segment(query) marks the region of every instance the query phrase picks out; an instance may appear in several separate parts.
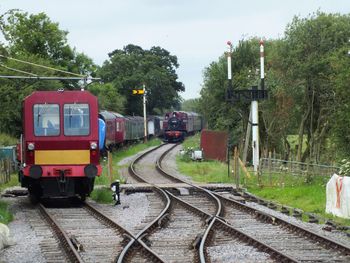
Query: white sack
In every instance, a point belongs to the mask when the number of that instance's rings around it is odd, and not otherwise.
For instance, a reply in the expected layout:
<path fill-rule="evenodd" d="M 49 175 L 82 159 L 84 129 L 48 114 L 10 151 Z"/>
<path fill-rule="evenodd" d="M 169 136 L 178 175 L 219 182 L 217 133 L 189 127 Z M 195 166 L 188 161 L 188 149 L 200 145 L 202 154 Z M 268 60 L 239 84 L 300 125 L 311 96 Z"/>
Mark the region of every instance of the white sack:
<path fill-rule="evenodd" d="M 336 216 L 344 218 L 350 218 L 350 177 L 342 177 L 334 174 L 328 182 L 326 188 L 326 213 L 330 213 Z"/>
<path fill-rule="evenodd" d="M 0 223 L 0 250 L 7 247 L 15 244 L 14 240 L 10 237 L 10 231 L 8 227 L 4 224 Z"/>

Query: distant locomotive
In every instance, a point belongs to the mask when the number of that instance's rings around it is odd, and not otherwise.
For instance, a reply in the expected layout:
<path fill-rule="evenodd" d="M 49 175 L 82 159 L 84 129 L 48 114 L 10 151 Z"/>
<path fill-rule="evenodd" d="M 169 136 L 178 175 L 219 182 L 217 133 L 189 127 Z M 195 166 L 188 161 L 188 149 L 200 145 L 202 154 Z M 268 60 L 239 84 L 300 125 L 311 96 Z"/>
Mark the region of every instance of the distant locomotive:
<path fill-rule="evenodd" d="M 196 113 L 179 111 L 170 112 L 165 114 L 164 127 L 163 125 L 164 131 L 164 140 L 170 142 L 174 142 L 183 141 L 186 136 L 202 130 L 203 126 L 202 116 Z"/>
<path fill-rule="evenodd" d="M 70 197 L 78 195 L 83 199 L 93 191 L 95 177 L 100 175 L 102 171 L 99 161 L 99 140 L 104 140 L 103 135 L 99 137 L 98 106 L 97 98 L 87 91 L 61 91 L 36 91 L 23 100 L 23 135 L 20 142 L 18 156 L 21 166 L 19 177 L 22 186 L 28 188 L 30 196 L 36 199 L 43 197 Z"/>

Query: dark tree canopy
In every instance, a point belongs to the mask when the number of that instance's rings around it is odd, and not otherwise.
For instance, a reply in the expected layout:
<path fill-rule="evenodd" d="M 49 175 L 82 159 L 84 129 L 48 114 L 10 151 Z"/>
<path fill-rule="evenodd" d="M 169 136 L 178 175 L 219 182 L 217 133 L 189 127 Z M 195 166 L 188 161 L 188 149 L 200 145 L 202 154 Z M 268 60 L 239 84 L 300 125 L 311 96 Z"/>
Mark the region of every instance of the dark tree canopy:
<path fill-rule="evenodd" d="M 68 32 L 61 30 L 58 24 L 51 21 L 45 13 L 33 14 L 24 13 L 14 10 L 10 10 L 0 16 L 0 30 L 7 42 L 0 44 L 0 54 L 9 57 L 53 68 L 85 75 L 94 74 L 96 67 L 90 58 L 84 54 L 79 53 L 68 45 L 66 37 Z M 15 80 L 0 79 L 0 105 L 3 107 L 0 115 L 0 132 L 18 136 L 21 131 L 21 103 L 24 98 L 35 90 L 57 90 L 58 88 L 73 89 L 79 88 L 81 84 L 77 82 L 59 81 Z M 27 75 L 24 73 L 11 70 L 11 68 L 38 75 L 39 76 L 69 76 L 62 73 L 53 71 L 46 68 L 39 67 L 4 58 L 0 58 L 0 75 Z"/>
<path fill-rule="evenodd" d="M 104 82 L 109 82 L 119 86 L 119 93 L 125 97 L 127 101 L 125 108 L 126 114 L 142 115 L 142 96 L 132 95 L 132 89 L 142 89 L 142 85 L 145 84 L 147 92 L 147 111 L 151 114 L 161 113 L 164 109 L 177 106 L 180 99 L 178 93 L 185 90 L 184 85 L 178 81 L 178 77 L 176 73 L 178 66 L 177 57 L 171 54 L 166 50 L 160 47 L 153 47 L 149 50 L 145 50 L 138 46 L 129 44 L 121 50 L 117 49 L 109 54 L 109 60 L 105 61 L 99 73 Z"/>
<path fill-rule="evenodd" d="M 318 12 L 305 18 L 295 17 L 287 27 L 283 39 L 265 41 L 265 68 L 266 76 L 265 81 L 269 90 L 269 100 L 259 103 L 259 120 L 262 154 L 276 150 L 281 153 L 285 153 L 284 159 L 292 153 L 301 161 L 322 162 L 329 163 L 350 154 L 349 144 L 350 140 L 349 131 L 350 117 L 349 110 L 350 100 L 348 95 L 350 74 L 350 60 L 348 56 L 350 33 L 350 15 L 328 14 Z M 232 132 L 243 131 L 242 136 L 245 131 L 245 126 L 235 120 L 243 118 L 247 120 L 249 112 L 249 104 L 235 103 L 236 104 L 223 103 L 225 90 L 227 86 L 227 70 L 226 57 L 222 56 L 218 61 L 212 63 L 204 72 L 204 83 L 201 93 L 200 105 L 209 123 L 209 127 L 216 129 L 228 129 Z M 254 74 L 259 64 L 259 40 L 254 38 L 239 42 L 232 55 L 233 59 L 233 84 L 236 89 L 258 84 L 259 74 Z M 292 149 L 288 137 L 293 136 L 296 142 Z"/>

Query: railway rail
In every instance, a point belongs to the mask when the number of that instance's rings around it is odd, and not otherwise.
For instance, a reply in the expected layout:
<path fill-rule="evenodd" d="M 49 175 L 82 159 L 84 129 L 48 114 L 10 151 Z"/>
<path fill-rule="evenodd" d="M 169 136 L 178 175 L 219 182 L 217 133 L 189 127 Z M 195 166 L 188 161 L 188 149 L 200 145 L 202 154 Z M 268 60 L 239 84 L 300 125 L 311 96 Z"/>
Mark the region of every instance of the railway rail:
<path fill-rule="evenodd" d="M 243 246 L 252 246 L 265 253 L 265 255 L 261 254 L 261 259 L 266 258 L 266 253 L 274 260 L 283 262 L 318 261 L 329 261 L 346 262 L 350 261 L 350 248 L 336 241 L 318 234 L 282 219 L 276 216 L 269 215 L 242 203 L 231 199 L 219 194 L 200 187 L 189 182 L 176 177 L 166 171 L 162 166 L 162 160 L 175 146 L 169 147 L 168 145 L 166 151 L 156 161 L 156 165 L 157 173 L 153 172 L 151 177 L 149 177 L 150 172 L 148 167 L 147 177 L 143 177 L 143 170 L 139 168 L 135 171 L 135 164 L 145 157 L 149 152 L 137 158 L 132 164 L 129 169 L 130 173 L 137 177 L 140 182 L 147 182 L 151 184 L 156 188 L 160 188 L 164 182 L 178 184 L 183 183 L 191 185 L 192 187 L 188 195 L 181 193 L 181 189 L 175 189 L 166 191 L 172 201 L 178 205 L 179 201 L 186 207 L 206 215 L 206 227 L 205 231 L 197 229 L 196 233 L 201 232 L 194 238 L 198 243 L 198 253 L 195 259 L 202 262 L 208 262 L 216 259 L 210 254 L 214 247 L 224 247 L 229 243 L 236 247 Z M 160 146 L 151 151 L 154 159 L 164 146 Z M 223 207 L 215 210 L 215 202 Z M 151 178 L 148 182 L 146 178 Z M 220 200 L 215 201 L 215 198 Z M 176 218 L 174 215 L 172 219 Z"/>
<path fill-rule="evenodd" d="M 266 262 L 350 262 L 350 248 L 341 243 L 313 232 L 298 225 L 289 222 L 281 217 L 263 212 L 240 201 L 232 199 L 233 195 L 230 191 L 217 192 L 201 187 L 181 178 L 176 177 L 162 167 L 163 158 L 177 146 L 166 144 L 155 148 L 139 156 L 129 167 L 129 173 L 139 182 L 153 190 L 145 194 L 150 203 L 150 213 L 138 226 L 128 230 L 117 224 L 117 218 L 113 218 L 113 212 L 97 204 L 81 203 L 73 208 L 45 206 L 39 203 L 39 209 L 48 222 L 37 226 L 48 236 L 48 225 L 56 235 L 51 235 L 41 246 L 45 259 L 49 262 L 200 262 L 220 262 L 243 261 Z"/>
<path fill-rule="evenodd" d="M 42 204 L 38 204 L 38 208 L 52 229 L 60 243 L 60 247 L 65 251 L 66 258 L 61 262 L 115 262 L 122 253 L 124 246 L 132 240 L 137 245 L 138 249 L 137 257 L 139 261 L 143 261 L 147 258 L 158 258 L 146 245 L 141 242 L 137 242 L 137 238 L 131 233 L 118 224 L 108 216 L 97 209 L 91 204 L 85 202 L 73 207 L 46 207 Z M 57 243 L 46 251 L 47 255 L 57 250 Z M 56 262 L 57 258 L 47 258 L 48 262 Z"/>
<path fill-rule="evenodd" d="M 182 182 L 187 183 L 166 173 L 161 167 L 161 162 L 163 157 L 177 145 L 174 145 L 166 150 L 156 161 L 156 165 L 158 173 L 153 171 L 151 179 L 151 183 L 156 191 L 162 191 L 164 198 L 168 198 L 169 202 L 167 206 L 155 221 L 155 224 L 144 229 L 140 234 L 153 251 L 160 255 L 165 262 L 206 262 L 210 260 L 207 255 L 205 248 L 206 239 L 209 235 L 214 224 L 217 226 L 216 220 L 221 220 L 220 214 L 222 213 L 221 203 L 215 195 L 206 189 L 191 185 L 197 192 L 190 194 L 185 194 L 186 197 L 180 196 L 181 189 L 176 189 L 164 191 L 159 187 L 162 184 L 157 184 L 159 175 L 167 177 L 167 182 L 171 181 L 174 183 Z M 256 250 L 251 244 L 278 260 L 287 262 L 292 261 L 289 257 L 265 245 L 264 243 L 253 240 L 247 235 L 235 229 L 230 231 L 238 233 L 253 250 Z M 147 169 L 147 177 L 143 177 L 144 170 L 135 168 L 137 163 L 151 153 L 153 160 L 157 152 L 161 152 L 162 145 L 140 156 L 130 165 L 129 170 L 130 174 L 136 178 L 140 182 L 149 183 L 146 178 L 151 178 Z M 235 237 L 231 234 L 231 239 L 240 240 Z M 187 255 L 187 257 L 180 257 L 180 255 Z M 164 183 L 163 177 L 160 182 Z M 226 227 L 233 228 L 227 225 Z"/>

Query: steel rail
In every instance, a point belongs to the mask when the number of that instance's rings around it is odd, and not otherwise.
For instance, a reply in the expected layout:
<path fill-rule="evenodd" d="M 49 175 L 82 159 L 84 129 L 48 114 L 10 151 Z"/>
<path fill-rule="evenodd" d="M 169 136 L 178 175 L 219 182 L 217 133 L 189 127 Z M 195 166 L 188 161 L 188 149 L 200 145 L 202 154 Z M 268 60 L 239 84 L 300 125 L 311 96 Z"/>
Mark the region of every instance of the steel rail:
<path fill-rule="evenodd" d="M 63 243 L 63 247 L 71 262 L 83 263 L 84 261 L 80 256 L 78 252 L 75 248 L 67 234 L 61 227 L 53 217 L 48 213 L 46 209 L 43 205 L 39 203 L 38 206 L 39 210 L 44 217 L 48 222 L 50 226 L 53 230 L 61 243 Z"/>
<path fill-rule="evenodd" d="M 135 238 L 132 233 L 127 230 L 118 224 L 113 220 L 94 207 L 90 204 L 86 202 L 83 202 L 83 207 L 87 210 L 95 217 L 99 220 L 102 221 L 111 227 L 118 230 L 119 231 L 126 234 L 130 239 L 135 239 Z"/>
<path fill-rule="evenodd" d="M 210 191 L 206 189 L 193 184 L 189 182 L 185 181 L 173 176 L 165 171 L 162 167 L 162 162 L 166 155 L 178 145 L 177 143 L 175 146 L 169 149 L 163 153 L 157 161 L 156 164 L 156 169 L 163 175 L 164 175 L 169 178 L 172 178 L 173 181 L 184 183 L 205 193 L 209 198 L 209 199 L 213 199 L 216 205 L 216 211 L 215 215 L 210 215 L 212 218 L 205 231 L 201 240 L 199 248 L 199 254 L 200 262 L 206 262 L 206 259 L 205 244 L 209 234 L 214 224 L 217 217 L 219 217 L 222 213 L 222 206 L 220 200 Z"/>
<path fill-rule="evenodd" d="M 280 252 L 268 245 L 256 239 L 234 227 L 226 223 L 222 218 L 218 217 L 214 217 L 206 212 L 187 202 L 179 198 L 167 191 L 167 192 L 172 199 L 186 207 L 193 212 L 194 212 L 203 218 L 206 218 L 209 226 L 207 228 L 205 232 L 202 236 L 200 246 L 204 246 L 207 241 L 207 237 L 210 231 L 214 231 L 214 226 L 219 227 L 221 224 L 227 231 L 231 233 L 239 239 L 242 240 L 249 245 L 255 247 L 259 250 L 266 253 L 270 254 L 271 257 L 279 260 L 279 262 L 297 262 L 299 261 L 290 256 Z M 202 257 L 200 257 L 200 262 L 207 262 L 206 258 L 203 253 Z"/>
<path fill-rule="evenodd" d="M 205 245 L 208 239 L 208 237 L 214 226 L 217 222 L 224 223 L 224 222 L 220 216 L 222 212 L 222 206 L 220 201 L 218 197 L 212 192 L 206 189 L 185 181 L 175 177 L 169 174 L 162 168 L 161 163 L 164 158 L 176 145 L 163 153 L 156 163 L 156 169 L 162 174 L 170 178 L 175 178 L 174 182 L 175 181 L 184 183 L 192 187 L 204 192 L 215 200 L 217 205 L 217 211 L 214 216 L 190 204 L 175 196 L 168 191 L 165 192 L 171 197 L 171 199 L 175 200 L 185 206 L 193 212 L 195 212 L 202 217 L 207 219 L 208 226 L 203 234 L 200 242 L 199 251 L 199 257 L 201 263 L 207 262 L 205 250 Z M 264 243 L 259 241 L 235 228 L 225 223 L 226 227 L 228 227 L 232 233 L 238 233 L 248 244 L 252 244 L 258 247 L 258 250 L 269 253 L 271 257 L 277 258 L 282 262 L 298 262 L 289 256 L 282 253 L 276 250 Z M 133 167 L 134 163 L 153 151 L 154 149 L 150 151 L 146 152 L 135 160 L 130 167 L 129 171 L 132 171 L 136 173 Z M 137 174 L 137 176 L 141 181 L 145 182 L 140 175 Z M 156 184 L 149 184 L 159 189 Z M 160 147 L 155 148 L 159 149 Z"/>
<path fill-rule="evenodd" d="M 199 253 L 200 257 L 200 261 L 203 263 L 207 261 L 206 259 L 205 246 L 211 230 L 212 231 L 213 227 L 217 220 L 224 222 L 220 216 L 222 212 L 222 206 L 220 200 L 218 200 L 218 195 L 214 192 L 186 181 L 180 179 L 166 172 L 162 167 L 162 161 L 164 158 L 172 149 L 170 149 L 163 153 L 159 159 L 160 161 L 156 163 L 157 170 L 168 177 L 171 177 L 195 188 L 203 191 L 207 193 L 211 196 L 214 196 L 219 205 L 217 211 L 219 212 L 215 216 L 209 215 L 212 217 L 209 222 L 209 224 L 202 238 L 200 245 Z M 293 258 L 274 249 L 266 244 L 258 241 L 252 237 L 240 231 L 232 226 L 229 226 L 234 232 L 239 233 L 245 237 L 245 239 L 248 239 L 255 244 L 259 244 L 259 246 L 265 248 L 263 249 L 270 252 L 271 256 L 278 255 L 278 258 L 282 259 L 288 262 L 297 262 L 297 260 Z"/>
<path fill-rule="evenodd" d="M 249 236 L 243 232 L 233 227 L 226 222 L 221 219 L 217 218 L 216 218 L 215 222 L 212 223 L 215 224 L 219 224 L 221 225 L 234 235 L 238 237 L 238 238 L 255 247 L 259 249 L 259 250 L 266 251 L 266 248 L 270 253 L 271 257 L 275 259 L 279 262 L 299 262 L 298 260 L 277 250 L 270 246 L 261 242 L 253 237 Z M 248 236 L 249 238 L 250 239 L 245 238 Z"/>
<path fill-rule="evenodd" d="M 291 222 L 289 222 L 276 215 L 270 215 L 266 213 L 260 211 L 240 202 L 224 197 L 217 193 L 214 193 L 217 197 L 224 201 L 229 203 L 240 209 L 252 214 L 256 214 L 257 217 L 268 222 L 272 223 L 276 225 L 281 225 L 295 232 L 301 233 L 307 238 L 324 244 L 325 248 L 329 248 L 336 249 L 346 255 L 350 255 L 350 247 L 343 244 L 327 237 L 321 235 L 303 227 Z"/>
<path fill-rule="evenodd" d="M 158 149 L 167 145 L 167 143 L 163 143 L 165 144 L 162 144 L 142 154 L 132 161 L 128 168 L 129 174 L 133 176 L 132 177 L 136 178 L 139 182 L 148 183 L 136 172 L 135 167 L 135 163 L 136 163 L 140 160 L 146 155 L 152 152 L 157 150 Z"/>
<path fill-rule="evenodd" d="M 117 263 L 123 263 L 131 252 L 132 248 L 138 244 L 140 244 L 153 258 L 157 262 L 165 262 L 161 257 L 151 250 L 142 240 L 142 239 L 147 232 L 150 231 L 156 227 L 161 225 L 162 221 L 166 216 L 170 209 L 171 205 L 171 201 L 169 197 L 165 191 L 160 188 L 150 184 L 161 198 L 164 200 L 165 206 L 158 216 L 148 224 L 136 235 L 134 240 L 132 240 L 126 245 L 121 253 L 118 258 Z M 166 145 L 167 144 L 162 144 L 146 152 L 139 156 L 134 160 L 132 162 L 129 166 L 128 170 L 130 175 L 135 178 L 139 181 L 144 183 L 148 183 L 136 172 L 135 168 L 135 164 L 146 155 Z"/>

